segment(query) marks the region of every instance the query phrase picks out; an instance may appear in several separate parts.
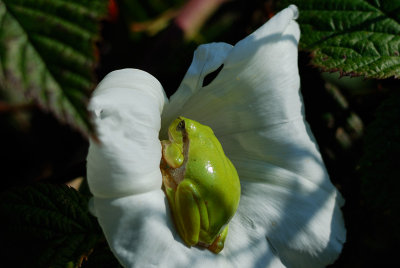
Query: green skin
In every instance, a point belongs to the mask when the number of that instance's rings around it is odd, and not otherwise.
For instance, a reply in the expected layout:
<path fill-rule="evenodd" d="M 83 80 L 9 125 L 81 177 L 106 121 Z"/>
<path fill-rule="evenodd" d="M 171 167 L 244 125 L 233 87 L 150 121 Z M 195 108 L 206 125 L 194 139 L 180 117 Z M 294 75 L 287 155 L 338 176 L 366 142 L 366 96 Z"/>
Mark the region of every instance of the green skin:
<path fill-rule="evenodd" d="M 176 227 L 181 237 L 188 246 L 200 245 L 206 247 L 212 252 L 217 253 L 223 249 L 225 240 L 228 230 L 228 224 L 238 207 L 240 196 L 240 182 L 236 169 L 224 153 L 221 145 L 210 128 L 195 121 L 179 116 L 169 127 L 169 141 L 162 141 L 163 149 L 163 158 L 161 164 L 164 186 Z"/>

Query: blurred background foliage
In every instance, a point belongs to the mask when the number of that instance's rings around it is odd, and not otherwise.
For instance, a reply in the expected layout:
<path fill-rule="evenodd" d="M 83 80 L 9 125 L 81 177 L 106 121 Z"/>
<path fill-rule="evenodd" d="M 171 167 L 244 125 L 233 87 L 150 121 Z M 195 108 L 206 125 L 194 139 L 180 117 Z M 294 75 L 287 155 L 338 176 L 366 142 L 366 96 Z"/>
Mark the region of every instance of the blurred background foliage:
<path fill-rule="evenodd" d="M 80 192 L 70 192 L 59 184 L 67 184 L 78 189 L 86 170 L 85 161 L 91 127 L 84 109 L 91 90 L 108 72 L 122 68 L 137 68 L 147 71 L 159 79 L 168 96 L 174 93 L 191 62 L 194 49 L 201 43 L 221 41 L 234 44 L 252 32 L 288 3 L 296 2 L 300 9 L 299 21 L 303 32 L 299 57 L 299 66 L 307 119 L 318 142 L 332 181 L 345 197 L 346 203 L 343 209 L 348 235 L 342 254 L 332 267 L 385 267 L 399 262 L 395 249 L 400 238 L 399 223 L 399 199 L 400 107 L 399 80 L 390 77 L 379 80 L 368 78 L 368 73 L 358 77 L 343 76 L 353 74 L 346 64 L 343 54 L 325 50 L 319 52 L 313 35 L 322 29 L 312 25 L 312 12 L 302 20 L 302 8 L 311 9 L 317 5 L 328 10 L 348 6 L 349 1 L 204 0 L 200 1 L 170 0 L 114 0 L 58 1 L 59 7 L 50 0 L 32 1 L 25 0 L 11 1 L 0 0 L 0 19 L 3 23 L 0 29 L 0 155 L 2 188 L 0 213 L 3 220 L 0 227 L 3 243 L 9 245 L 9 249 L 2 252 L 2 263 L 13 262 L 16 268 L 22 256 L 33 267 L 119 267 L 109 250 L 96 222 L 89 214 L 84 215 L 85 203 L 89 195 L 85 181 L 80 188 Z M 356 5 L 396 10 L 400 1 L 373 1 L 353 0 Z M 25 44 L 20 51 L 13 51 L 12 59 L 27 58 L 16 62 L 10 61 L 10 47 L 16 39 Z M 50 212 L 55 222 L 67 216 L 69 224 L 50 226 L 47 217 Z M 70 233 L 78 234 L 80 243 L 71 243 L 66 240 Z M 322 66 L 326 53 L 331 53 L 333 65 Z M 37 52 L 33 58 L 25 53 L 28 46 Z M 62 254 L 52 255 L 48 247 L 59 248 Z M 89 228 L 90 233 L 79 235 L 80 228 Z M 25 66 L 36 66 L 40 60 L 39 72 Z M 399 22 L 396 16 L 392 17 L 396 30 Z M 65 27 L 65 36 L 56 31 Z M 60 193 L 52 198 L 48 191 Z M 4 25 L 14 25 L 12 29 L 6 30 Z M 33 79 L 28 79 L 32 72 L 37 76 Z M 9 73 L 19 74 L 15 80 Z M 33 212 L 40 206 L 42 213 Z M 80 41 L 69 43 L 73 37 Z M 48 75 L 53 82 L 45 82 Z M 338 20 L 342 16 L 332 13 Z M 332 3 L 325 7 L 320 3 Z"/>

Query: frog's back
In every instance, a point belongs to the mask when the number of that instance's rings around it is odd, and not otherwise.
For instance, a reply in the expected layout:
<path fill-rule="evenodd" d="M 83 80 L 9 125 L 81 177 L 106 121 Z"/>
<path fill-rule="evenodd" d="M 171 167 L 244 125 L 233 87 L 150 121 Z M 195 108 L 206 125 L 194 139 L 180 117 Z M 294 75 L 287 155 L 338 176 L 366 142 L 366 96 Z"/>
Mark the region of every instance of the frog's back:
<path fill-rule="evenodd" d="M 212 131 L 209 127 L 201 125 L 206 128 L 191 136 L 191 141 L 189 145 L 189 156 L 190 160 L 186 168 L 185 178 L 190 179 L 193 183 L 198 185 L 199 192 L 205 202 L 207 207 L 217 207 L 220 209 L 212 209 L 208 210 L 210 222 L 210 229 L 216 229 L 217 233 L 223 226 L 219 223 L 229 221 L 236 211 L 239 203 L 240 195 L 240 184 L 237 172 L 230 160 L 226 156 L 219 141 L 215 137 Z"/>

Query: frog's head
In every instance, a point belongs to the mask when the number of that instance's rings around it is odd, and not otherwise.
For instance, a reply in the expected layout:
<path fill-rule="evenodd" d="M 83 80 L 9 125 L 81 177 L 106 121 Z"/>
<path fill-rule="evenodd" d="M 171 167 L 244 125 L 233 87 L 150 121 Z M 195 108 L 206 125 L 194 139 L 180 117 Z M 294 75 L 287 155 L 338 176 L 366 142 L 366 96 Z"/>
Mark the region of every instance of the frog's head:
<path fill-rule="evenodd" d="M 184 137 L 185 136 L 189 138 L 200 137 L 206 137 L 215 136 L 211 128 L 205 125 L 203 125 L 193 120 L 180 116 L 172 122 L 168 129 L 169 140 L 182 145 Z"/>
<path fill-rule="evenodd" d="M 170 167 L 174 168 L 178 168 L 184 165 L 185 156 L 188 156 L 189 145 L 191 141 L 193 142 L 199 138 L 215 137 L 213 131 L 207 126 L 201 124 L 193 120 L 180 116 L 172 122 L 168 129 L 169 140 L 162 141 L 163 153 L 163 159 Z"/>

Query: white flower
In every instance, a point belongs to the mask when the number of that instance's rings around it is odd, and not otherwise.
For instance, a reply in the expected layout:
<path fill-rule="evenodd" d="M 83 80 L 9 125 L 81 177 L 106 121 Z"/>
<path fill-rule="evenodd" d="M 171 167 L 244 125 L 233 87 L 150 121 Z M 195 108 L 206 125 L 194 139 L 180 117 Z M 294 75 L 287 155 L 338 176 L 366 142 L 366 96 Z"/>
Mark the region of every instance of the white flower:
<path fill-rule="evenodd" d="M 297 49 L 300 32 L 296 22 L 297 10 L 296 6 L 289 6 L 248 37 L 233 46 L 223 43 L 214 43 L 200 46 L 195 52 L 193 61 L 177 92 L 168 101 L 159 82 L 149 74 L 135 69 L 126 69 L 113 72 L 106 76 L 95 91 L 90 104 L 100 143 L 91 141 L 87 161 L 89 187 L 94 196 L 92 206 L 112 250 L 121 263 L 128 267 L 321 267 L 331 263 L 338 257 L 345 239 L 345 230 L 340 207 L 343 203 L 342 198 L 330 181 L 314 139 L 304 117 L 297 63 Z M 218 255 L 196 247 L 188 248 L 178 235 L 171 220 L 167 201 L 161 189 L 162 180 L 159 165 L 161 157 L 160 139 L 166 139 L 167 127 L 179 114 L 212 127 L 226 154 L 234 164 L 241 180 L 242 194 L 238 210 L 231 222 L 224 250 Z M 222 70 L 209 85 L 202 87 L 204 77 L 224 64 Z"/>

